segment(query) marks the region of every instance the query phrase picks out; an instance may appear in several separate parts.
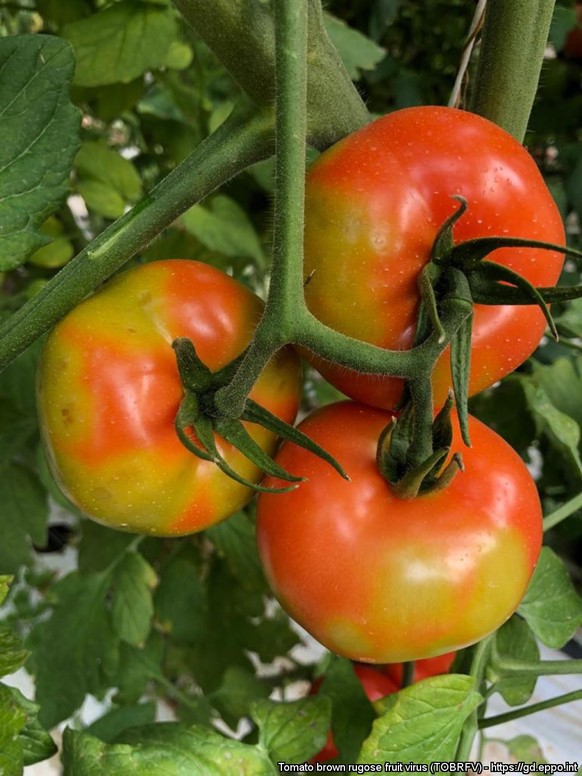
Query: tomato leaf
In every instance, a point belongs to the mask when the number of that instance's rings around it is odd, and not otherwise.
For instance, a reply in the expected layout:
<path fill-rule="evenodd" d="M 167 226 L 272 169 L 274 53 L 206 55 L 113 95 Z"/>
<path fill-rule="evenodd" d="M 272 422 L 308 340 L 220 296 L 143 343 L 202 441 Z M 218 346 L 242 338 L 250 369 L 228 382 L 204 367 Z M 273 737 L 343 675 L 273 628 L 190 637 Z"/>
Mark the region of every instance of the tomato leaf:
<path fill-rule="evenodd" d="M 526 622 L 518 617 L 514 616 L 498 630 L 495 636 L 497 650 L 499 655 L 532 662 L 539 660 L 540 655 L 535 638 Z M 490 675 L 490 679 L 495 682 L 495 690 L 500 693 L 507 704 L 514 706 L 523 705 L 529 700 L 535 688 L 537 677 L 533 676 L 517 675 L 502 676 Z"/>
<path fill-rule="evenodd" d="M 48 35 L 7 36 L 0 40 L 0 111 L 2 118 L 0 129 L 0 271 L 17 267 L 49 239 L 39 228 L 67 194 L 68 178 L 78 145 L 79 113 L 69 102 L 68 89 L 73 74 L 74 62 L 71 47 L 64 41 Z"/>
<path fill-rule="evenodd" d="M 268 700 L 259 701 L 252 706 L 252 717 L 259 727 L 259 744 L 266 749 L 274 762 L 284 762 L 290 764 L 302 764 L 321 750 L 325 743 L 330 723 L 331 705 L 329 698 L 320 695 L 292 702 L 280 703 Z"/>
<path fill-rule="evenodd" d="M 325 14 L 324 18 L 325 28 L 333 43 L 336 47 L 351 79 L 356 80 L 361 77 L 364 70 L 373 70 L 378 63 L 384 58 L 386 51 L 376 43 L 357 30 L 353 29 L 341 20 L 329 14 Z"/>
<path fill-rule="evenodd" d="M 360 681 L 354 672 L 352 663 L 346 659 L 335 658 L 327 672 L 319 694 L 331 697 L 333 706 L 332 711 L 332 729 L 335 743 L 340 751 L 341 761 L 345 763 L 354 762 L 376 716 L 374 709 L 367 697 Z"/>
<path fill-rule="evenodd" d="M 224 558 L 229 569 L 240 585 L 247 589 L 259 591 L 265 591 L 267 587 L 257 551 L 254 523 L 246 512 L 242 511 L 208 529 L 206 533 L 218 551 L 219 555 Z"/>
<path fill-rule="evenodd" d="M 116 667 L 119 659 L 119 640 L 113 630 L 106 602 L 111 581 L 110 575 L 103 573 L 84 575 L 74 572 L 65 577 L 52 588 L 57 601 L 51 617 L 36 628 L 27 646 L 31 649 L 36 675 L 37 699 L 41 706 L 40 719 L 49 728 L 68 716 L 81 705 L 87 693 L 99 694 L 109 686 L 109 679 Z"/>
<path fill-rule="evenodd" d="M 76 776 L 126 776 L 131 773 L 146 773 L 150 776 L 188 776 L 211 773 L 215 776 L 267 776 L 278 772 L 261 749 L 224 737 L 211 729 L 200 726 L 187 726 L 174 723 L 160 723 L 128 730 L 121 735 L 119 744 L 107 744 L 90 735 L 66 729 L 63 739 L 63 761 L 65 773 Z"/>
<path fill-rule="evenodd" d="M 550 443 L 566 460 L 578 475 L 582 475 L 582 462 L 579 452 L 579 447 L 581 435 L 580 426 L 570 417 L 553 405 L 544 387 L 529 379 L 523 383 L 527 401 L 535 421 L 539 433 L 543 433 L 548 439 Z"/>
<path fill-rule="evenodd" d="M 196 558 L 191 548 L 184 546 L 177 555 L 166 564 L 160 578 L 160 583 L 154 594 L 156 618 L 175 643 L 181 645 L 192 645 L 201 642 L 206 631 L 207 617 L 207 606 L 206 589 L 200 578 L 200 572 Z M 219 525 L 229 524 L 229 520 Z"/>
<path fill-rule="evenodd" d="M 172 42 L 177 36 L 176 18 L 172 10 L 130 0 L 126 2 L 113 4 L 97 13 L 70 23 L 63 28 L 63 36 L 73 44 L 77 61 L 74 83 L 80 86 L 100 86 L 119 82 L 128 83 L 148 70 L 164 65 Z"/>
<path fill-rule="evenodd" d="M 541 764 L 549 762 L 544 757 L 540 746 L 536 739 L 528 735 L 523 734 L 505 742 L 505 743 L 510 754 L 516 761 L 526 763 L 536 763 Z"/>
<path fill-rule="evenodd" d="M 135 705 L 114 707 L 109 711 L 86 728 L 86 732 L 107 743 L 111 743 L 122 733 L 129 728 L 154 723 L 156 714 L 156 703 L 148 702 Z"/>
<path fill-rule="evenodd" d="M 24 649 L 20 638 L 8 627 L 2 625 L 0 628 L 0 676 L 5 676 L 16 671 L 24 665 L 28 656 L 28 651 Z"/>
<path fill-rule="evenodd" d="M 46 495 L 37 478 L 29 469 L 19 464 L 11 464 L 0 469 L 0 532 L 2 539 L 0 546 L 0 569 L 8 573 L 16 572 L 20 566 L 30 562 L 31 556 L 31 541 L 43 546 L 46 541 L 46 527 L 48 515 L 48 505 Z"/>
<path fill-rule="evenodd" d="M 474 681 L 470 676 L 448 675 L 429 678 L 399 692 L 391 708 L 374 722 L 372 732 L 364 743 L 358 759 L 359 763 L 407 763 L 428 764 L 438 761 L 454 761 L 458 742 L 465 720 L 483 699 L 474 689 Z"/>
<path fill-rule="evenodd" d="M 135 646 L 143 646 L 149 634 L 153 612 L 152 592 L 157 583 L 156 573 L 140 554 L 136 552 L 128 552 L 115 570 L 113 580 L 114 592 L 112 610 L 112 620 L 114 629 L 122 640 Z"/>
<path fill-rule="evenodd" d="M 77 188 L 84 198 L 88 208 L 111 220 L 122 216 L 128 205 L 138 200 L 142 193 L 141 180 L 133 164 L 115 151 L 107 147 L 104 142 L 88 142 L 83 144 L 76 158 L 76 166 L 78 179 Z"/>
<path fill-rule="evenodd" d="M 193 235 L 204 245 L 211 250 L 216 251 L 230 257 L 245 257 L 253 259 L 262 267 L 265 263 L 265 253 L 254 227 L 244 210 L 231 199 L 223 195 L 218 195 L 212 199 L 209 205 L 196 205 L 189 209 L 181 218 L 181 222 L 186 230 Z"/>
<path fill-rule="evenodd" d="M 518 613 L 523 616 L 535 635 L 548 647 L 558 649 L 564 646 L 582 624 L 582 599 L 575 590 L 568 571 L 563 562 L 551 549 L 544 547 L 528 589 L 518 609 Z"/>
<path fill-rule="evenodd" d="M 39 723 L 37 718 L 38 706 L 24 697 L 17 689 L 0 685 L 0 772 L 4 776 L 11 774 L 18 776 L 22 775 L 22 767 L 30 765 L 48 758 L 56 752 L 57 748 L 52 739 Z"/>
<path fill-rule="evenodd" d="M 257 677 L 254 672 L 239 666 L 232 666 L 227 669 L 223 677 L 221 685 L 212 695 L 212 702 L 216 707 L 226 723 L 236 729 L 237 723 L 241 717 L 249 716 L 252 705 L 256 702 L 268 698 L 271 688 Z"/>

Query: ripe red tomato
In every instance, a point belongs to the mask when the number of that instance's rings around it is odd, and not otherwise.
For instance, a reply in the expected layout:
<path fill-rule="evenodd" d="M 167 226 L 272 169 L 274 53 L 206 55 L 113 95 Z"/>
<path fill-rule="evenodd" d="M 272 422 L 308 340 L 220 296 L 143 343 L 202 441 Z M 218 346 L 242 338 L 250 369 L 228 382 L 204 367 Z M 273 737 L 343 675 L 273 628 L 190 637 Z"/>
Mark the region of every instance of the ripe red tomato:
<path fill-rule="evenodd" d="M 254 492 L 225 476 L 213 463 L 201 460 L 187 450 L 178 439 L 173 424 L 183 393 L 172 344 L 176 337 L 190 337 L 202 361 L 212 370 L 218 370 L 240 354 L 248 344 L 262 311 L 262 303 L 250 290 L 217 269 L 195 261 L 171 260 L 142 265 L 125 272 L 70 312 L 54 329 L 46 344 L 40 366 L 38 400 L 42 431 L 52 469 L 65 494 L 87 515 L 104 524 L 129 531 L 171 536 L 190 533 L 204 528 L 232 514 L 251 498 Z M 300 372 L 297 357 L 288 348 L 270 362 L 251 394 L 254 400 L 289 423 L 295 419 L 301 387 Z M 218 438 L 217 445 L 232 467 L 249 480 L 259 481 L 261 473 L 238 451 Z M 263 448 L 272 454 L 277 443 L 273 434 L 252 423 L 247 429 Z"/>
<path fill-rule="evenodd" d="M 503 439 L 473 417 L 469 423 L 473 447 L 462 450 L 465 467 L 444 490 L 406 501 L 398 498 L 378 472 L 375 457 L 377 439 L 391 417 L 390 413 L 349 402 L 325 406 L 302 422 L 300 429 L 334 455 L 352 480 L 344 481 L 331 467 L 293 444 L 283 444 L 276 458 L 289 472 L 309 478 L 295 491 L 279 495 L 263 494 L 259 496 L 257 531 L 260 556 L 271 588 L 289 614 L 326 647 L 345 657 L 364 662 L 389 663 L 432 657 L 475 643 L 498 627 L 515 611 L 525 591 L 540 552 L 542 533 L 541 507 L 534 482 L 521 459 Z M 461 449 L 460 433 L 455 419 L 453 450 Z"/>
<path fill-rule="evenodd" d="M 309 171 L 306 194 L 305 267 L 307 304 L 316 317 L 336 330 L 384 348 L 402 350 L 412 347 L 419 297 L 416 278 L 427 261 L 438 228 L 459 207 L 452 195 L 460 195 L 468 201 L 468 210 L 453 229 L 456 241 L 493 236 L 510 236 L 563 244 L 564 232 L 560 214 L 532 158 L 520 144 L 502 129 L 475 114 L 445 107 L 417 107 L 394 112 L 362 128 L 323 153 Z M 542 312 L 535 306 L 475 306 L 470 385 L 471 395 L 489 386 L 523 362 L 538 345 L 546 325 Z M 387 409 L 394 408 L 402 393 L 403 381 L 393 378 L 362 375 L 330 363 L 307 356 L 333 385 L 355 400 Z M 507 248 L 491 253 L 491 260 L 509 267 L 539 287 L 556 283 L 564 260 L 560 253 L 540 250 Z M 441 358 L 432 377 L 436 404 L 444 403 L 450 383 L 448 356 Z"/>

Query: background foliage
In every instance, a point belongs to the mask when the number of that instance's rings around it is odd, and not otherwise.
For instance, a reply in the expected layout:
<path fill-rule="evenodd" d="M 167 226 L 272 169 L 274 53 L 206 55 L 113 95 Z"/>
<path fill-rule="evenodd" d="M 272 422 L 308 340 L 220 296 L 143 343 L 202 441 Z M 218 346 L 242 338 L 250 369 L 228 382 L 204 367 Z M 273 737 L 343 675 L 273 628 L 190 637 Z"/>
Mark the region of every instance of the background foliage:
<path fill-rule="evenodd" d="M 65 735 L 64 768 L 70 774 L 126 773 L 129 763 L 150 773 L 191 773 L 210 757 L 224 773 L 272 773 L 278 759 L 301 763 L 322 748 L 333 711 L 335 737 L 345 761 L 354 761 L 375 717 L 348 664 L 325 654 L 317 665 L 310 664 L 297 631 L 271 599 L 256 556 L 252 507 L 206 533 L 179 540 L 151 540 L 117 533 L 83 519 L 58 491 L 39 446 L 34 381 L 40 342 L 0 376 L 0 572 L 15 579 L 3 578 L 0 638 L 0 674 L 7 675 L 23 665 L 36 677 L 36 704 L 0 684 L 0 773 L 19 774 L 23 766 L 50 756 L 55 748 L 45 730 L 72 716 L 74 725 Z M 0 317 L 7 318 L 85 245 L 143 196 L 228 116 L 238 94 L 238 86 L 166 0 L 21 0 L 0 3 L 0 226 Z M 470 0 L 335 0 L 327 4 L 329 33 L 372 113 L 425 103 L 447 104 L 475 7 Z M 578 495 L 582 478 L 582 301 L 556 311 L 561 343 L 547 341 L 520 371 L 473 400 L 472 410 L 512 443 L 534 470 L 547 514 Z M 207 261 L 234 274 L 262 294 L 268 277 L 271 236 L 272 162 L 258 164 L 178 219 L 135 262 L 182 256 Z M 579 247 L 582 209 L 582 48 L 571 39 L 576 20 L 571 2 L 557 2 L 548 55 L 526 142 L 537 160 L 562 212 L 571 244 Z M 557 584 L 559 593 L 528 610 L 501 631 L 498 644 L 510 652 L 537 650 L 528 626 L 543 642 L 560 647 L 582 622 L 582 609 L 566 575 Z M 577 586 L 582 582 L 582 511 L 549 533 L 547 543 L 564 559 Z M 366 763 L 388 729 L 391 742 L 405 743 L 406 731 L 393 726 L 423 701 L 421 689 L 410 687 L 376 725 L 361 754 Z M 446 726 L 460 698 L 467 716 L 476 704 L 466 676 L 439 711 Z M 310 372 L 306 378 L 305 409 L 336 398 L 333 390 Z M 88 693 L 106 702 L 106 714 L 83 729 L 79 712 Z M 303 695 L 314 673 L 326 673 L 324 693 L 281 705 L 290 688 Z M 533 683 L 507 683 L 498 687 L 508 702 L 524 703 Z M 544 615 L 558 600 L 569 624 L 565 630 L 543 629 Z M 153 727 L 158 703 L 181 724 Z M 563 282 L 580 283 L 580 271 L 568 261 Z M 245 743 L 217 734 L 214 724 L 239 732 Z M 33 36 L 25 47 L 14 48 L 20 35 Z M 367 723 L 346 725 L 346 714 Z M 24 116 L 22 99 L 35 106 Z M 441 760 L 451 757 L 444 740 Z M 550 553 L 544 563 L 559 563 Z"/>

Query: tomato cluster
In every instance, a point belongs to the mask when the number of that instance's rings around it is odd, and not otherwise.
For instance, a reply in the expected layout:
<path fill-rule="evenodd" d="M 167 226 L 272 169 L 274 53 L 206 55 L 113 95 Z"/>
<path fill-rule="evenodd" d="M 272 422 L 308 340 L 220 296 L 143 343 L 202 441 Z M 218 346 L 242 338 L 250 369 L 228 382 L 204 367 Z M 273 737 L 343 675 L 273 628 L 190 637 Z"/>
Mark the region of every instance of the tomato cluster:
<path fill-rule="evenodd" d="M 275 462 L 307 482 L 287 493 L 263 492 L 258 499 L 257 533 L 259 550 L 271 588 L 287 611 L 323 644 L 347 658 L 372 663 L 395 663 L 440 655 L 471 645 L 497 628 L 514 612 L 530 580 L 542 544 L 541 509 L 534 482 L 520 458 L 501 438 L 474 418 L 468 421 L 472 447 L 463 450 L 464 471 L 443 489 L 408 500 L 398 497 L 377 467 L 377 443 L 401 399 L 403 380 L 354 372 L 307 353 L 329 381 L 354 400 L 327 406 L 305 419 L 299 428 L 343 465 L 349 481 L 312 453 L 288 441 L 278 451 Z M 39 403 L 43 434 L 53 470 L 64 491 L 89 517 L 125 530 L 171 536 L 198 531 L 232 514 L 250 499 L 252 491 L 187 450 L 175 434 L 174 423 L 184 391 L 171 343 L 177 338 L 190 338 L 201 361 L 214 373 L 236 359 L 247 347 L 261 314 L 261 303 L 250 291 L 219 271 L 197 262 L 172 260 L 137 266 L 77 307 L 52 331 L 45 348 L 39 376 Z M 334 329 L 383 348 L 405 350 L 413 345 L 419 305 L 418 275 L 429 261 L 436 234 L 464 197 L 469 209 L 454 225 L 455 242 L 493 236 L 564 243 L 561 217 L 531 157 L 511 136 L 481 117 L 451 108 L 425 107 L 399 111 L 374 122 L 324 152 L 308 173 L 305 244 L 306 301 L 317 318 Z M 521 364 L 538 345 L 546 324 L 541 310 L 526 306 L 475 306 L 469 393 L 485 388 Z M 296 353 L 287 347 L 267 365 L 250 398 L 289 424 L 295 420 L 300 396 L 300 374 Z M 534 287 L 554 284 L 563 266 L 561 253 L 529 247 L 495 249 L 490 259 L 525 277 Z M 258 482 L 262 472 L 217 434 L 215 443 L 228 464 L 247 480 Z M 432 377 L 435 402 L 441 406 L 451 385 L 447 353 L 438 361 Z M 266 453 L 276 453 L 276 435 L 256 424 L 246 424 L 249 433 Z M 464 447 L 455 418 L 451 454 Z M 274 476 L 262 483 L 268 488 L 282 485 Z"/>
<path fill-rule="evenodd" d="M 402 395 L 402 380 L 356 373 L 306 353 L 331 384 L 362 404 L 347 402 L 324 407 L 306 419 L 300 428 L 335 456 L 351 478 L 347 483 L 309 453 L 285 443 L 276 458 L 285 468 L 308 479 L 300 489 L 282 496 L 260 495 L 258 509 L 258 545 L 268 579 L 284 608 L 323 644 L 339 654 L 362 662 L 390 663 L 434 656 L 472 644 L 500 626 L 515 610 L 529 582 L 539 554 L 542 537 L 541 508 L 535 485 L 522 460 L 501 438 L 474 418 L 468 419 L 472 447 L 463 450 L 464 470 L 443 490 L 408 500 L 397 497 L 377 467 L 377 441 Z M 517 142 L 498 127 L 473 114 L 445 108 L 425 107 L 399 111 L 376 121 L 324 152 L 308 173 L 305 242 L 306 299 L 313 313 L 327 325 L 355 338 L 389 349 L 408 349 L 413 343 L 419 304 L 418 275 L 428 261 L 439 226 L 456 210 L 455 195 L 468 201 L 467 213 L 454 224 L 455 242 L 493 236 L 510 236 L 563 245 L 564 235 L 561 217 L 531 157 Z M 476 393 L 517 367 L 536 348 L 546 326 L 541 310 L 529 306 L 476 306 L 472 339 L 469 393 Z M 558 279 L 564 259 L 557 252 L 523 247 L 496 249 L 490 259 L 518 273 L 534 285 L 551 285 Z M 442 404 L 450 387 L 450 366 L 446 352 L 431 375 L 436 404 Z M 451 449 L 457 452 L 464 446 L 455 427 Z"/>

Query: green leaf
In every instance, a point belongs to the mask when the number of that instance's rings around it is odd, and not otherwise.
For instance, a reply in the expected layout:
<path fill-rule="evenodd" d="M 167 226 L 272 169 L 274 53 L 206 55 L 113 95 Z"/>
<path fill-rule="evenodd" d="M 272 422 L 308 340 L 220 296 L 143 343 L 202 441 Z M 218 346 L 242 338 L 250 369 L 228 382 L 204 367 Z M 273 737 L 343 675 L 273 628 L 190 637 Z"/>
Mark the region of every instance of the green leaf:
<path fill-rule="evenodd" d="M 73 44 L 77 61 L 74 81 L 76 85 L 90 87 L 118 83 L 129 83 L 148 70 L 158 68 L 165 64 L 171 45 L 177 35 L 176 17 L 171 9 L 126 0 L 126 2 L 113 4 L 97 13 L 66 25 L 63 29 L 63 36 Z"/>
<path fill-rule="evenodd" d="M 14 573 L 23 565 L 31 561 L 31 541 L 41 546 L 46 543 L 46 526 L 48 515 L 48 506 L 46 494 L 35 475 L 25 467 L 18 464 L 6 466 L 0 471 L 0 503 L 3 507 L 0 511 L 0 534 L 2 538 L 0 545 L 0 571 Z"/>
<path fill-rule="evenodd" d="M 58 600 L 51 617 L 37 626 L 28 644 L 32 651 L 36 678 L 37 700 L 41 707 L 40 720 L 47 727 L 51 727 L 74 712 L 82 703 L 87 693 L 98 694 L 109 686 L 109 679 L 117 667 L 119 656 L 119 641 L 112 628 L 107 603 L 111 577 L 103 573 L 84 575 L 74 572 L 60 580 L 51 590 Z"/>
<path fill-rule="evenodd" d="M 159 585 L 155 593 L 156 618 L 170 635 L 174 642 L 185 645 L 193 645 L 201 641 L 206 631 L 206 622 L 207 606 L 205 586 L 200 579 L 200 572 L 194 555 L 185 544 L 183 549 L 163 567 Z"/>
<path fill-rule="evenodd" d="M 267 751 L 274 762 L 284 762 L 288 764 L 299 764 L 304 763 L 321 750 L 325 744 L 330 724 L 331 706 L 329 698 L 320 695 L 291 702 L 283 703 L 267 700 L 257 701 L 252 707 L 252 717 L 259 727 L 259 744 Z"/>
<path fill-rule="evenodd" d="M 24 649 L 20 638 L 8 627 L 4 626 L 0 626 L 0 676 L 4 676 L 13 673 L 23 666 L 28 656 L 28 651 Z"/>
<path fill-rule="evenodd" d="M 341 761 L 345 763 L 355 762 L 362 745 L 369 733 L 376 714 L 364 691 L 361 683 L 355 673 L 351 662 L 341 658 L 334 658 L 326 673 L 325 678 L 319 693 L 332 699 L 332 729 L 334 740 L 341 754 Z"/>
<path fill-rule="evenodd" d="M 581 477 L 582 475 L 582 463 L 578 449 L 580 441 L 580 426 L 570 417 L 556 408 L 551 402 L 545 389 L 542 385 L 537 385 L 532 381 L 524 381 L 524 387 L 528 403 L 539 432 L 544 434 L 548 439 L 550 443 L 574 468 Z"/>
<path fill-rule="evenodd" d="M 536 739 L 528 735 L 523 734 L 505 742 L 509 753 L 517 762 L 544 764 L 548 762 L 544 757 L 540 746 Z"/>
<path fill-rule="evenodd" d="M 14 577 L 10 575 L 0 575 L 0 605 L 3 604 L 7 596 Z"/>
<path fill-rule="evenodd" d="M 519 617 L 513 616 L 495 634 L 497 652 L 502 656 L 533 662 L 539 660 L 540 654 L 535 638 L 526 622 Z M 516 706 L 525 704 L 531 696 L 535 688 L 537 677 L 522 675 L 499 676 L 492 674 L 489 678 L 495 682 L 495 691 L 499 692 L 508 705 Z"/>
<path fill-rule="evenodd" d="M 37 0 L 37 5 L 39 13 L 45 18 L 53 22 L 58 26 L 74 21 L 84 16 L 88 16 L 91 12 L 91 7 L 90 0 L 67 0 L 67 3 L 62 0 Z"/>
<path fill-rule="evenodd" d="M 160 677 L 165 645 L 162 635 L 152 630 L 152 635 L 143 649 L 139 649 L 122 642 L 120 646 L 120 658 L 116 674 L 113 680 L 113 686 L 118 686 L 117 702 L 128 704 L 136 704 L 143 694 L 149 682 Z"/>
<path fill-rule="evenodd" d="M 24 763 L 21 742 L 17 739 L 26 724 L 27 716 L 13 689 L 0 684 L 0 775 L 5 776 L 21 776 Z"/>
<path fill-rule="evenodd" d="M 33 437 L 37 431 L 37 423 L 35 418 L 31 416 L 23 414 L 13 406 L 11 401 L 0 401 L 0 464 L 3 462 L 9 462 L 28 442 Z"/>
<path fill-rule="evenodd" d="M 567 358 L 559 358 L 549 366 L 535 365 L 533 372 L 533 379 L 537 384 L 542 386 L 551 404 L 560 411 L 576 421 L 578 426 L 582 426 L 582 380 L 577 370 L 582 364 L 579 358 L 575 363 Z"/>
<path fill-rule="evenodd" d="M 156 714 L 156 705 L 152 702 L 136 705 L 115 707 L 87 727 L 85 731 L 91 735 L 96 737 L 105 742 L 112 743 L 120 734 L 133 727 L 150 724 L 154 722 Z"/>
<path fill-rule="evenodd" d="M 459 738 L 465 721 L 482 700 L 481 696 L 475 691 L 473 678 L 462 675 L 446 675 L 426 679 L 399 692 L 394 698 L 394 703 L 388 711 L 374 722 L 372 732 L 362 747 L 358 763 L 407 763 L 428 764 L 439 761 L 454 761 Z"/>
<path fill-rule="evenodd" d="M 23 757 L 23 761 L 25 766 L 31 765 L 49 758 L 56 753 L 57 748 L 52 738 L 42 726 L 38 719 L 39 706 L 23 696 L 18 690 L 14 689 L 13 691 L 21 707 L 26 712 L 26 723 L 19 733 L 18 740 L 21 746 Z"/>
<path fill-rule="evenodd" d="M 138 552 L 128 552 L 115 570 L 113 580 L 114 592 L 112 610 L 113 627 L 122 640 L 134 646 L 140 647 L 145 644 L 150 631 L 153 608 L 152 592 L 157 583 L 157 577 L 154 570 Z"/>
<path fill-rule="evenodd" d="M 212 701 L 227 724 L 235 728 L 240 718 L 249 715 L 251 704 L 258 700 L 267 698 L 270 692 L 270 688 L 262 682 L 249 670 L 236 666 L 232 666 L 226 670 L 220 687 L 212 696 Z"/>
<path fill-rule="evenodd" d="M 207 530 L 206 534 L 211 540 L 217 549 L 220 556 L 224 558 L 227 566 L 233 575 L 244 588 L 261 591 L 266 589 L 266 584 L 257 550 L 254 524 L 246 512 L 239 512 L 228 519 L 219 523 Z"/>
<path fill-rule="evenodd" d="M 518 609 L 518 613 L 524 618 L 533 632 L 546 646 L 557 649 L 562 648 L 582 624 L 582 598 L 577 594 L 563 561 L 549 548 L 544 547 L 528 589 Z"/>
<path fill-rule="evenodd" d="M 129 545 L 135 541 L 135 536 L 131 534 L 113 530 L 88 520 L 84 520 L 82 524 L 82 537 L 79 547 L 79 557 L 78 562 L 79 570 L 83 575 L 104 570 L 120 559 L 128 550 Z"/>
<path fill-rule="evenodd" d="M 559 52 L 563 48 L 569 32 L 577 23 L 575 8 L 564 8 L 557 6 L 554 10 L 549 35 L 549 40 Z"/>
<path fill-rule="evenodd" d="M 134 202 L 141 196 L 142 190 L 140 177 L 132 163 L 110 148 L 102 141 L 83 143 L 76 160 L 78 179 L 77 188 L 84 198 L 88 207 L 107 218 L 114 219 L 122 215 L 127 205 Z"/>
<path fill-rule="evenodd" d="M 69 101 L 68 90 L 73 71 L 74 63 L 71 47 L 64 41 L 48 35 L 25 35 L 0 38 L 0 197 L 0 271 L 17 267 L 32 253 L 48 240 L 39 227 L 57 207 L 68 191 L 68 178 L 78 146 L 79 114 Z"/>
<path fill-rule="evenodd" d="M 248 257 L 263 265 L 265 261 L 264 252 L 255 229 L 245 212 L 234 200 L 223 195 L 215 196 L 209 206 L 196 205 L 191 208 L 182 216 L 181 221 L 187 231 L 194 235 L 201 243 L 211 250 L 219 252 L 229 257 Z"/>
<path fill-rule="evenodd" d="M 278 771 L 262 750 L 222 736 L 218 733 L 207 728 L 196 726 L 187 727 L 176 723 L 159 723 L 130 730 L 121 736 L 121 743 L 107 744 L 87 734 L 67 729 L 64 734 L 64 750 L 63 754 L 64 776 L 165 776 L 238 776 L 274 776 Z"/>
<path fill-rule="evenodd" d="M 337 49 L 351 79 L 356 80 L 360 78 L 363 70 L 373 70 L 378 63 L 384 58 L 385 50 L 360 32 L 350 27 L 343 21 L 326 13 L 324 19 L 326 31 Z"/>
<path fill-rule="evenodd" d="M 36 371 L 43 341 L 38 341 L 22 354 L 6 369 L 0 375 L 0 399 L 8 399 L 14 407 L 23 415 L 36 417 Z"/>

